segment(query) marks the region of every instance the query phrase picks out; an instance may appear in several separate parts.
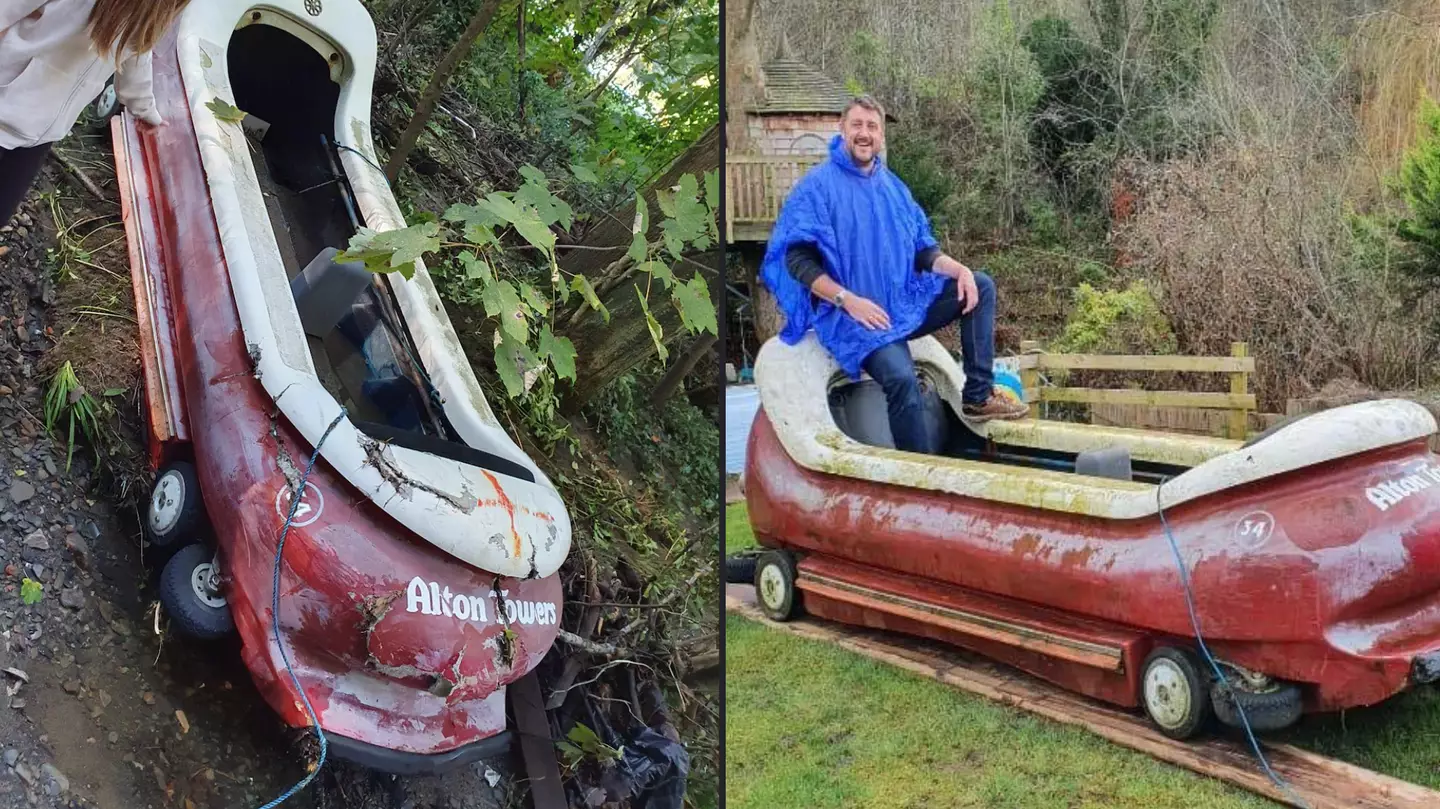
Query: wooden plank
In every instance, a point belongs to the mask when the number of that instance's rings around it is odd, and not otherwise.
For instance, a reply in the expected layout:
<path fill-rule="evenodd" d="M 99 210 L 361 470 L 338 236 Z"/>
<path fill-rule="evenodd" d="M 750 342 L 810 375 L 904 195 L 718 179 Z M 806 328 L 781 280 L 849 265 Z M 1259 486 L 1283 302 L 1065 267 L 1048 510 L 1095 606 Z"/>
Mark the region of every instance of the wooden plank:
<path fill-rule="evenodd" d="M 516 729 L 520 742 L 523 763 L 529 782 L 534 809 L 568 809 L 550 729 L 536 673 L 532 671 L 508 686 L 507 690 Z"/>
<path fill-rule="evenodd" d="M 773 164 L 785 164 L 810 166 L 817 165 L 825 160 L 823 156 L 776 155 L 754 154 L 737 155 L 727 153 L 725 157 L 726 165 Z"/>
<path fill-rule="evenodd" d="M 1255 396 L 1251 394 L 1240 395 L 1224 393 L 1075 388 L 1065 387 L 1045 387 L 1039 389 L 1040 401 L 1055 402 L 1100 403 L 1225 409 L 1234 408 L 1255 409 L 1257 405 Z"/>
<path fill-rule="evenodd" d="M 1244 440 L 1246 436 L 1247 418 L 1246 410 L 1255 408 L 1237 408 L 1230 410 L 1228 422 L 1228 437 L 1237 440 Z M 1247 371 L 1253 371 L 1253 358 L 1252 367 L 1230 374 L 1230 391 L 1232 395 L 1246 395 L 1248 390 L 1247 383 Z M 1247 358 L 1248 351 L 1245 342 L 1234 342 L 1232 346 L 1232 356 L 1238 358 Z"/>
<path fill-rule="evenodd" d="M 1020 345 L 1021 355 L 1019 369 L 1023 401 L 1028 404 L 1038 401 L 1039 377 L 1036 362 L 1039 354 L 1032 352 L 1037 352 L 1040 347 L 1037 341 L 1022 341 Z"/>
<path fill-rule="evenodd" d="M 1227 357 L 1152 355 L 1040 354 L 1035 356 L 1035 367 L 1040 369 L 1071 370 L 1156 371 L 1211 373 L 1215 372 L 1234 373 L 1254 371 L 1254 358 L 1237 356 Z"/>
<path fill-rule="evenodd" d="M 1215 737 L 1186 743 L 1164 737 L 1139 715 L 1096 702 L 960 651 L 892 634 L 806 619 L 780 624 L 768 622 L 754 605 L 753 586 L 726 585 L 726 611 L 763 623 L 769 628 L 833 645 L 1061 723 L 1082 727 L 1110 741 L 1164 761 L 1224 781 L 1288 805 L 1298 806 L 1297 797 L 1312 809 L 1424 809 L 1440 806 L 1440 792 L 1289 745 L 1262 744 L 1271 767 L 1289 784 L 1293 796 L 1279 788 L 1266 777 L 1243 743 Z"/>

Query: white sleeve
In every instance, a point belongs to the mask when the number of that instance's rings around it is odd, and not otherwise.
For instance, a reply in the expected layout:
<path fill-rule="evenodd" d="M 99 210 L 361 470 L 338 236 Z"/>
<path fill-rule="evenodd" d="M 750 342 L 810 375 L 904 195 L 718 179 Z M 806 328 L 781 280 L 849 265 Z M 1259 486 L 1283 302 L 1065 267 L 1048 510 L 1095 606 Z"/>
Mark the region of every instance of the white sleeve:
<path fill-rule="evenodd" d="M 44 6 L 49 0 L 0 0 L 0 32 L 5 31 Z"/>
<path fill-rule="evenodd" d="M 152 54 L 148 51 L 144 53 L 133 55 L 121 62 L 117 70 L 115 81 L 115 88 L 118 99 L 127 107 L 134 116 L 153 125 L 164 123 L 157 111 L 153 90 Z"/>

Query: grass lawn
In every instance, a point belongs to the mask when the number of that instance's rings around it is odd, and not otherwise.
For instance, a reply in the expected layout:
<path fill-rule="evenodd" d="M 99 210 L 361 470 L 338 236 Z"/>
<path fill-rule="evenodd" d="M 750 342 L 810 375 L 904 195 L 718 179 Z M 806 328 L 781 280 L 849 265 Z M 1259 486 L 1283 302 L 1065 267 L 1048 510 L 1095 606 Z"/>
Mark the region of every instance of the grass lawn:
<path fill-rule="evenodd" d="M 751 529 L 744 501 L 730 505 L 726 509 L 725 524 L 725 545 L 727 554 L 753 547 L 757 545 Z"/>
<path fill-rule="evenodd" d="M 726 617 L 726 803 L 732 807 L 1058 807 L 1274 807 L 1268 801 L 1109 743 L 1078 728 L 1064 727 L 823 643 L 784 634 L 739 617 Z M 1373 709 L 1306 719 L 1279 739 L 1419 784 L 1440 789 L 1440 689 L 1421 688 Z M 726 509 L 726 552 L 754 545 L 743 503 Z"/>

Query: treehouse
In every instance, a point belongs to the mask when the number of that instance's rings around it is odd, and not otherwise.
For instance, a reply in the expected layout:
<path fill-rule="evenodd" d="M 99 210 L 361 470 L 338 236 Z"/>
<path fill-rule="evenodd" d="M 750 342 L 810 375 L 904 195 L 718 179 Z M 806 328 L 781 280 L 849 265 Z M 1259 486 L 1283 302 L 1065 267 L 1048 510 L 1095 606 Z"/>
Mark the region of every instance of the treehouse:
<path fill-rule="evenodd" d="M 728 144 L 726 158 L 727 205 L 725 222 L 727 243 L 766 242 L 784 199 L 802 175 L 824 159 L 830 139 L 837 132 L 841 116 L 852 95 L 839 82 L 792 56 L 787 40 L 783 40 L 776 57 L 760 66 L 759 90 L 752 104 L 743 105 L 745 143 Z"/>

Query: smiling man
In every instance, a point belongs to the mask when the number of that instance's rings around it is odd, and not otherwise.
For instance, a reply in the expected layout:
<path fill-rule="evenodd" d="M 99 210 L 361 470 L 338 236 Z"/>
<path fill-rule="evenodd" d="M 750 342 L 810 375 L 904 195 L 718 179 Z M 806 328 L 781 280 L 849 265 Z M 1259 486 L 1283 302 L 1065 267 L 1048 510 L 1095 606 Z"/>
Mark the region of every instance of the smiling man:
<path fill-rule="evenodd" d="M 798 182 L 782 208 L 770 238 L 761 273 L 787 320 L 780 339 L 795 345 L 811 327 L 850 378 L 858 379 L 862 369 L 880 384 L 886 396 L 891 430 L 897 449 L 933 454 L 940 450 L 940 439 L 923 414 L 924 406 L 914 364 L 907 343 L 959 320 L 965 376 L 961 417 L 973 422 L 1023 417 L 1029 408 L 993 393 L 995 284 L 987 274 L 974 272 L 940 250 L 924 214 L 903 182 L 884 165 L 884 109 L 872 97 L 862 95 L 848 103 L 826 160 Z"/>

